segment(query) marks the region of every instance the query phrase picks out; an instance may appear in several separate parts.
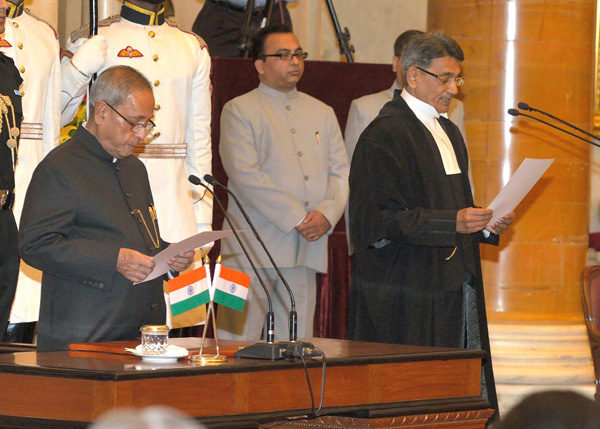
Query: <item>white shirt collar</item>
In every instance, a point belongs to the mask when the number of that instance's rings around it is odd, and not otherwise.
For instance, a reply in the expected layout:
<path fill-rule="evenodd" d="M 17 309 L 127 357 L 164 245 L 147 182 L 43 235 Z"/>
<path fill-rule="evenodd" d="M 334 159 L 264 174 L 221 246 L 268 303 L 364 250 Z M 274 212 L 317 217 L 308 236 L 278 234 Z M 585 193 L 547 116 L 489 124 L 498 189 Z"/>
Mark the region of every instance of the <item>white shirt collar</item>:
<path fill-rule="evenodd" d="M 434 107 L 418 99 L 405 90 L 403 90 L 400 95 L 417 117 L 431 133 L 437 145 L 447 175 L 459 174 L 461 171 L 457 161 L 455 152 L 449 138 L 437 120 L 439 116 L 447 117 L 446 114 L 439 114 Z"/>
<path fill-rule="evenodd" d="M 403 90 L 401 93 L 402 97 L 417 117 L 429 127 L 433 127 L 433 121 L 440 116 L 447 118 L 447 113 L 438 113 L 436 109 L 429 104 L 422 101 L 415 97 L 407 91 Z"/>

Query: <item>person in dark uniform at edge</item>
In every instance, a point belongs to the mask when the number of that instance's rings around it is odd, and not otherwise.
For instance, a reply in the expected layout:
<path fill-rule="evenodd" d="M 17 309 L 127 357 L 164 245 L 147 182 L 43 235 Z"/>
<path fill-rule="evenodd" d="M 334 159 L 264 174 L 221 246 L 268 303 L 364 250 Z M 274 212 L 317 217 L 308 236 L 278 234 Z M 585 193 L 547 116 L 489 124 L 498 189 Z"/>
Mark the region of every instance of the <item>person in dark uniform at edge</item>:
<path fill-rule="evenodd" d="M 12 59 L 0 52 L 0 186 L 0 337 L 3 341 L 16 288 L 19 269 L 19 260 L 17 244 L 17 228 L 12 208 L 14 197 L 14 174 L 18 153 L 18 137 L 22 116 L 22 104 L 19 89 L 23 81 Z M 6 0 L 0 0 L 0 35 L 4 34 L 8 7 Z"/>
<path fill-rule="evenodd" d="M 23 111 L 19 140 L 19 159 L 15 171 L 15 195 L 13 210 L 17 226 L 21 215 L 25 194 L 35 167 L 48 152 L 59 144 L 61 107 L 61 84 L 60 49 L 58 34 L 52 26 L 26 8 L 24 0 L 7 0 L 8 9 L 4 35 L 0 47 L 0 51 L 13 59 L 24 81 L 20 89 Z M 14 298 L 4 341 L 14 343 L 33 343 L 38 319 L 42 273 L 21 260 L 16 292 Z"/>

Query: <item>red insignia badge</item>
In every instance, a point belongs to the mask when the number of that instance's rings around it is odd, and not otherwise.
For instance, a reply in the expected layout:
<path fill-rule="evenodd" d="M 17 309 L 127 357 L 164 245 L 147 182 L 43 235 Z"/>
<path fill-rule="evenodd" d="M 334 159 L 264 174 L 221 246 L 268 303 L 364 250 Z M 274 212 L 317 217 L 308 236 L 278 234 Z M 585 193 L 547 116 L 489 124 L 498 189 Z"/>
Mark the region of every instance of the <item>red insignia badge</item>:
<path fill-rule="evenodd" d="M 9 48 L 13 46 L 5 39 L 0 39 L 0 48 Z"/>
<path fill-rule="evenodd" d="M 130 46 L 128 46 L 125 48 L 120 50 L 117 56 L 119 57 L 123 57 L 134 58 L 143 57 L 143 55 L 139 50 L 135 49 Z"/>

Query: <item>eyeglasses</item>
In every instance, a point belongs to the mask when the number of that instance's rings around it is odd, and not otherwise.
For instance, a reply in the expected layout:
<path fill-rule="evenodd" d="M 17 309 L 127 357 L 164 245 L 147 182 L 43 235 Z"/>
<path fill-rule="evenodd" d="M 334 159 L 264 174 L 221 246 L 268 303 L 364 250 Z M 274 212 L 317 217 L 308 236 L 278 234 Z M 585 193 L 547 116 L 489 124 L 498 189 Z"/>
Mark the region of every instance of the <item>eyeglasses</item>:
<path fill-rule="evenodd" d="M 106 105 L 109 107 L 131 126 L 131 131 L 135 133 L 139 132 L 140 130 L 145 129 L 146 133 L 150 132 L 156 125 L 154 124 L 152 120 L 149 120 L 147 124 L 137 123 L 137 124 L 127 119 L 112 106 L 107 102 L 105 101 Z"/>
<path fill-rule="evenodd" d="M 309 53 L 305 52 L 292 53 L 290 52 L 280 52 L 282 53 L 272 54 L 266 54 L 262 56 L 263 58 L 270 57 L 279 57 L 281 60 L 286 61 L 291 61 L 295 57 L 300 61 L 302 61 L 306 59 Z"/>
<path fill-rule="evenodd" d="M 465 83 L 465 79 L 464 77 L 460 75 L 453 78 L 450 76 L 443 76 L 435 74 L 423 69 L 423 68 L 416 66 L 416 68 L 425 73 L 437 79 L 445 85 L 449 85 L 453 80 L 455 82 L 457 86 L 461 86 Z"/>

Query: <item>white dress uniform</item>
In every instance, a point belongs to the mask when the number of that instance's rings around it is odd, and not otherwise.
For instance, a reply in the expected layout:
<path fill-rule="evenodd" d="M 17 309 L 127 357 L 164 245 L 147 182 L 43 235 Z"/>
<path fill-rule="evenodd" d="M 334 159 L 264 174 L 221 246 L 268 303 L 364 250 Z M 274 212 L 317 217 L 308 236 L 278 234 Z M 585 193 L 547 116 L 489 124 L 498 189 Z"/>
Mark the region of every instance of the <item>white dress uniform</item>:
<path fill-rule="evenodd" d="M 157 126 L 138 147 L 134 153 L 146 164 L 158 217 L 161 235 L 166 241 L 177 242 L 203 230 L 210 230 L 212 221 L 212 199 L 208 193 L 198 202 L 193 203 L 202 197 L 197 188 L 188 181 L 188 175 L 193 174 L 200 178 L 211 173 L 211 154 L 210 123 L 211 117 L 210 58 L 206 44 L 200 37 L 180 29 L 172 22 L 164 22 L 164 9 L 156 13 L 137 7 L 125 1 L 120 14 L 99 22 L 98 33 L 106 37 L 108 47 L 106 63 L 99 73 L 112 66 L 119 65 L 128 65 L 142 72 L 152 83 L 156 102 L 153 121 Z M 68 123 L 74 116 L 86 92 L 89 79 L 75 68 L 68 57 L 63 57 L 62 65 L 63 81 L 63 124 Z M 83 27 L 72 34 L 67 43 L 68 55 L 77 51 L 89 34 L 89 27 Z"/>
<path fill-rule="evenodd" d="M 15 173 L 15 197 L 14 214 L 18 225 L 26 191 L 35 168 L 45 155 L 58 144 L 60 129 L 61 72 L 60 67 L 60 48 L 56 32 L 50 25 L 20 6 L 16 7 L 10 4 L 5 33 L 5 37 L 0 44 L 0 51 L 13 59 L 24 81 L 21 90 L 23 97 L 23 116 L 17 166 Z M 10 318 L 10 323 L 19 323 L 34 322 L 38 320 L 39 313 L 41 273 L 21 261 L 17 290 Z"/>

